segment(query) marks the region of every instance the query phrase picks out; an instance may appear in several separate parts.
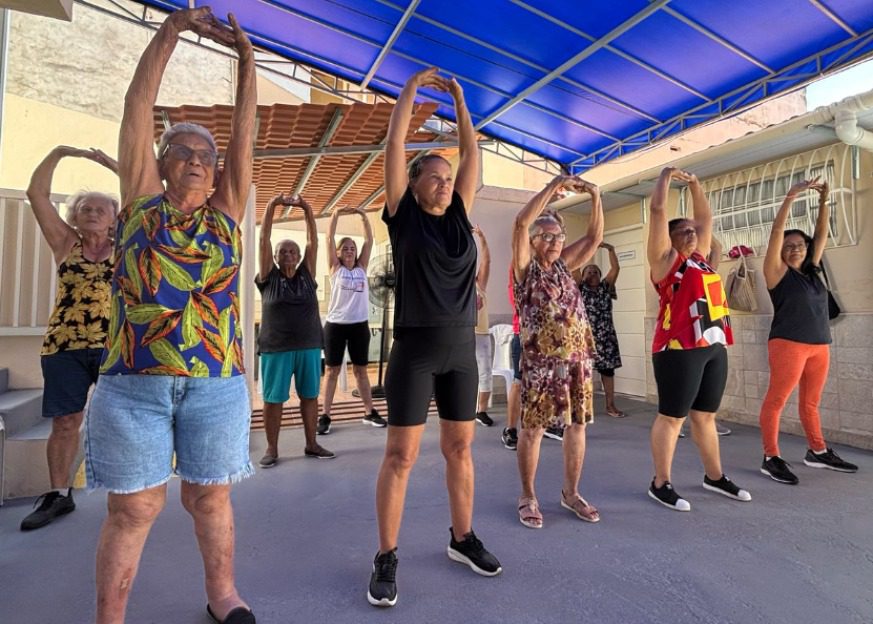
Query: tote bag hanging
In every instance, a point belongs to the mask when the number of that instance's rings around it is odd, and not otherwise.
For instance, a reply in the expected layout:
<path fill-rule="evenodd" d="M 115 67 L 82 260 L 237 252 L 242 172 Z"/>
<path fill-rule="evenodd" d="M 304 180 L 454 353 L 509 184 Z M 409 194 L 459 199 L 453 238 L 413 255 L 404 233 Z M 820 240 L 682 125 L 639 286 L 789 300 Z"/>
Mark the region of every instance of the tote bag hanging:
<path fill-rule="evenodd" d="M 735 310 L 749 312 L 754 312 L 758 309 L 757 300 L 755 294 L 755 271 L 748 268 L 746 261 L 745 255 L 740 255 L 738 265 L 730 271 L 727 280 L 727 297 L 729 306 L 731 310 Z"/>

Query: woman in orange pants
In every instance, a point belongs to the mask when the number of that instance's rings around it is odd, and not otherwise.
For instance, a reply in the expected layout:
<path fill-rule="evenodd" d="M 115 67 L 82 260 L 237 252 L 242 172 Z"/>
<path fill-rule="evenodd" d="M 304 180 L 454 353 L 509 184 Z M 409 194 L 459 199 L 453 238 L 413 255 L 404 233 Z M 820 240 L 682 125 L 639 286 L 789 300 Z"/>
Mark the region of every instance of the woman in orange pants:
<path fill-rule="evenodd" d="M 801 422 L 809 447 L 803 462 L 808 466 L 846 472 L 857 472 L 857 466 L 843 460 L 825 443 L 821 430 L 819 404 L 828 373 L 830 336 L 827 290 L 818 275 L 823 251 L 827 241 L 829 212 L 827 182 L 818 183 L 817 179 L 800 181 L 791 187 L 774 220 L 763 268 L 768 291 L 775 309 L 768 342 L 770 381 L 767 393 L 761 408 L 760 421 L 764 450 L 761 472 L 779 483 L 798 484 L 798 479 L 780 455 L 778 444 L 779 420 L 790 393 L 799 384 L 799 410 Z M 784 230 L 792 203 L 800 195 L 810 190 L 819 192 L 819 208 L 813 239 L 800 230 Z"/>

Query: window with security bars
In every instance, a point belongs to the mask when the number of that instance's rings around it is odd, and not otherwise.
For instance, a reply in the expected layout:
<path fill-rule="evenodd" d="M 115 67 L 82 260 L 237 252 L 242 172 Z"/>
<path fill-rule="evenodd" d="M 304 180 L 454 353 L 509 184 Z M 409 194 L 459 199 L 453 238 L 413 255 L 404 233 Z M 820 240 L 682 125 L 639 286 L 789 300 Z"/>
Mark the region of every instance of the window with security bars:
<path fill-rule="evenodd" d="M 713 212 L 713 234 L 721 240 L 725 251 L 736 245 L 744 245 L 754 248 L 759 255 L 765 251 L 774 218 L 790 187 L 797 182 L 817 177 L 829 183 L 829 246 L 854 245 L 856 228 L 850 146 L 839 144 L 776 161 L 705 181 L 703 185 Z M 812 235 L 818 213 L 818 193 L 808 192 L 794 200 L 785 229 L 800 229 Z M 690 198 L 684 198 L 686 210 L 690 213 Z"/>

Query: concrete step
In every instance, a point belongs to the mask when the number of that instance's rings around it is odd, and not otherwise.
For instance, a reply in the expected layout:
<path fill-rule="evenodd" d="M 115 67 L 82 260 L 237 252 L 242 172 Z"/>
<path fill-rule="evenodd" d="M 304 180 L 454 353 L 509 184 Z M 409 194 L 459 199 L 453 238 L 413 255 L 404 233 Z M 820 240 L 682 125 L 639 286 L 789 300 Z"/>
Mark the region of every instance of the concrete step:
<path fill-rule="evenodd" d="M 41 418 L 39 423 L 25 430 L 7 437 L 5 445 L 5 497 L 9 499 L 23 497 L 39 496 L 51 487 L 46 458 L 46 447 L 52 424 L 51 419 Z M 78 466 L 84 458 L 83 436 L 80 435 L 80 442 L 74 466 Z"/>
<path fill-rule="evenodd" d="M 39 389 L 25 389 L 21 390 L 9 390 L 0 395 L 0 418 L 4 419 L 7 438 L 11 437 L 20 432 L 25 431 L 39 424 L 43 419 L 41 414 L 42 410 L 42 399 L 43 391 Z"/>

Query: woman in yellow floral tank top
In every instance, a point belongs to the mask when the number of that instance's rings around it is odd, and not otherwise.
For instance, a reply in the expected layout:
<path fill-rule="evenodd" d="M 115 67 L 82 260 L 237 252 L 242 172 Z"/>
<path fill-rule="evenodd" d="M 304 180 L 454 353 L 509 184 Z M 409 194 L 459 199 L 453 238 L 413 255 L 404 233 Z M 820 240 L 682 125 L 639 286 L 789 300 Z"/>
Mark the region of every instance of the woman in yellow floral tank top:
<path fill-rule="evenodd" d="M 254 623 L 256 618 L 236 590 L 233 571 L 234 527 L 230 485 L 254 473 L 249 457 L 250 402 L 244 376 L 237 286 L 241 260 L 240 229 L 251 185 L 255 118 L 257 99 L 253 46 L 232 15 L 228 15 L 229 26 L 218 21 L 207 6 L 169 14 L 144 51 L 126 95 L 119 140 L 119 172 L 123 207 L 118 220 L 108 339 L 100 375 L 87 416 L 86 459 L 88 486 L 108 489 L 108 516 L 102 528 L 97 555 L 97 621 L 122 621 L 147 534 L 165 502 L 167 483 L 173 474 L 180 476 L 182 505 L 192 516 L 205 570 L 207 612 L 216 622 Z M 236 94 L 229 139 L 223 138 L 223 174 L 217 178 L 219 147 L 206 127 L 181 122 L 165 130 L 155 155 L 153 110 L 164 72 L 181 34 L 187 31 L 232 49 L 238 54 Z"/>
<path fill-rule="evenodd" d="M 565 426 L 563 438 L 564 470 L 561 505 L 584 521 L 599 522 L 599 512 L 578 493 L 586 444 L 586 425 L 593 421 L 593 392 L 592 369 L 595 352 L 593 336 L 587 320 L 584 304 L 571 273 L 589 261 L 603 239 L 603 216 L 599 190 L 596 186 L 574 177 L 559 175 L 529 201 L 516 218 L 512 242 L 512 265 L 514 300 L 520 321 L 520 336 L 523 352 L 521 371 L 522 411 L 517 450 L 522 493 L 518 500 L 519 521 L 528 528 L 543 528 L 543 519 L 534 489 L 540 446 L 546 426 Z M 564 245 L 566 236 L 562 221 L 557 213 L 544 211 L 547 204 L 563 190 L 590 193 L 592 200 L 591 214 L 586 235 L 571 244 Z"/>
<path fill-rule="evenodd" d="M 89 390 L 96 382 L 109 320 L 110 285 L 112 273 L 111 255 L 113 242 L 110 236 L 118 209 L 118 202 L 110 196 L 95 192 L 82 192 L 68 198 L 66 221 L 62 219 L 50 198 L 54 170 L 64 157 L 87 158 L 116 172 L 117 163 L 99 150 L 58 146 L 52 150 L 34 171 L 27 194 L 41 231 L 52 251 L 57 267 L 57 287 L 54 310 L 49 320 L 41 351 L 41 364 L 44 381 L 42 414 L 52 420 L 52 428 L 46 445 L 51 489 L 41 496 L 35 510 L 21 522 L 21 530 L 34 530 L 75 509 L 71 490 L 73 465 L 79 446 L 79 434 Z"/>

